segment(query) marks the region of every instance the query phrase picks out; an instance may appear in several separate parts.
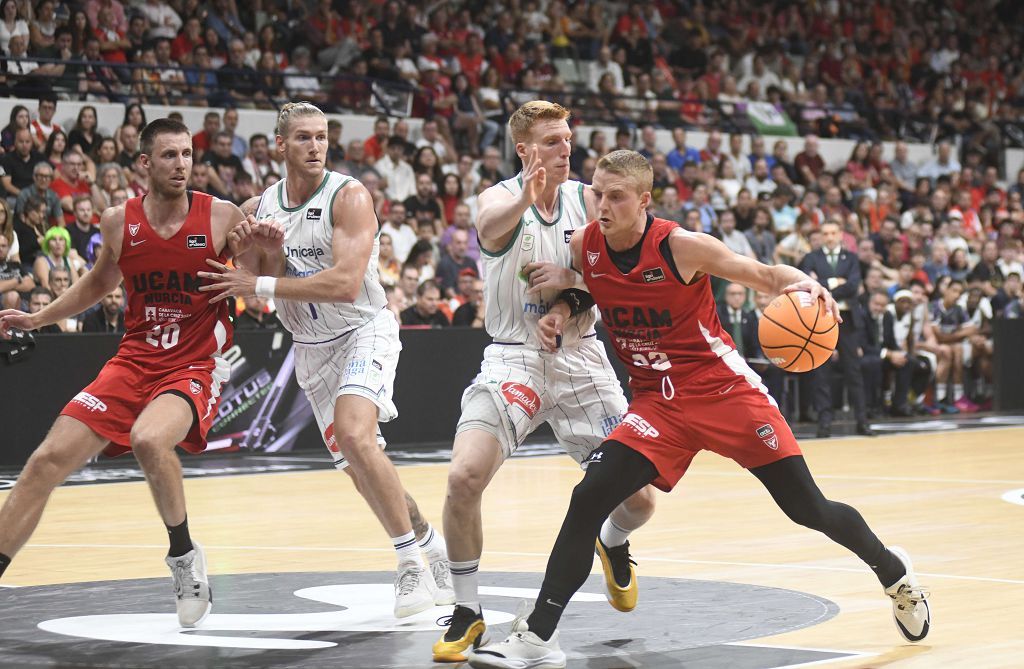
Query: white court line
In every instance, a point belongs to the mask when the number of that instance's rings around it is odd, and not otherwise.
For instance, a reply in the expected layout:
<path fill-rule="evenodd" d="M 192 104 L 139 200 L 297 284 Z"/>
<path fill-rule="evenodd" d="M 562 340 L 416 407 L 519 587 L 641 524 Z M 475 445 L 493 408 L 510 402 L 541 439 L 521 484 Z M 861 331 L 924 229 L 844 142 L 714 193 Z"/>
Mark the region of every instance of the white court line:
<path fill-rule="evenodd" d="M 791 669 L 797 667 L 805 667 L 851 660 L 857 658 L 877 657 L 879 653 L 821 648 L 812 648 L 796 646 L 764 644 L 741 642 L 723 644 L 725 645 L 758 648 L 794 650 L 812 652 L 822 652 L 844 654 L 838 657 L 812 661 L 808 662 L 778 666 L 773 669 Z"/>
<path fill-rule="evenodd" d="M 853 573 L 864 573 L 864 568 L 827 567 L 823 566 L 700 560 L 692 560 L 647 556 L 636 554 L 637 559 L 648 562 L 720 566 L 730 566 L 777 569 L 823 571 Z M 296 552 L 378 553 L 393 553 L 393 549 L 381 548 L 280 546 L 214 545 L 204 544 L 204 549 L 213 550 L 242 550 Z M 149 545 L 145 544 L 27 544 L 25 548 L 53 548 L 64 549 L 83 548 L 106 549 L 166 549 L 166 544 Z M 920 572 L 916 572 L 918 576 L 948 579 L 1024 585 L 1024 580 Z M 500 551 L 485 551 L 485 555 L 513 557 L 532 557 L 545 559 L 549 558 L 549 553 Z"/>

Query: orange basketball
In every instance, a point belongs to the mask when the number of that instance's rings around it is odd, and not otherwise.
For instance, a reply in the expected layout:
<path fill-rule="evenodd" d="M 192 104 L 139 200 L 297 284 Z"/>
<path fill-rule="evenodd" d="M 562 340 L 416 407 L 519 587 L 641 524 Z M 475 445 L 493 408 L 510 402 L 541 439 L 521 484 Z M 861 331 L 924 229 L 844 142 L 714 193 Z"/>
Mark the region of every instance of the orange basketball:
<path fill-rule="evenodd" d="M 836 346 L 839 332 L 838 324 L 830 312 L 826 311 L 823 300 L 812 300 L 809 292 L 799 291 L 784 294 L 774 299 L 765 310 L 759 323 L 758 333 L 761 346 L 766 358 L 781 369 L 792 372 L 805 372 L 817 368 L 829 358 Z"/>

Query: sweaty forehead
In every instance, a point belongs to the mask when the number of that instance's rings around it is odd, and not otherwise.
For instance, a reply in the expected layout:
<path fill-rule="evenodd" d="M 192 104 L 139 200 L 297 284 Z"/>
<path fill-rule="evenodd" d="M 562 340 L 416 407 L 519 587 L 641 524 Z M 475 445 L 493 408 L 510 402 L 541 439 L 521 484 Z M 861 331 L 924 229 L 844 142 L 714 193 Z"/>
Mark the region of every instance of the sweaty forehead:
<path fill-rule="evenodd" d="M 304 116 L 296 118 L 290 121 L 290 133 L 293 134 L 300 132 L 307 134 L 327 133 L 327 120 L 323 116 L 315 115 L 313 116 Z"/>
<path fill-rule="evenodd" d="M 571 135 L 567 121 L 563 119 L 544 119 L 534 123 L 531 129 L 531 134 L 534 139 L 538 141 L 551 137 L 558 138 Z"/>

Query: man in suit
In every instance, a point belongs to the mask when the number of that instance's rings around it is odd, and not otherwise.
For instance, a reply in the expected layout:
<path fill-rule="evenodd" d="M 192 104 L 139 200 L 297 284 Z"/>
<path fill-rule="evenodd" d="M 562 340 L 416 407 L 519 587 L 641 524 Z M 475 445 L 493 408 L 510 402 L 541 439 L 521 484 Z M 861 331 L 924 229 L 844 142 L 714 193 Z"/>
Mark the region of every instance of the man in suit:
<path fill-rule="evenodd" d="M 864 398 L 863 379 L 860 367 L 863 316 L 856 299 L 861 283 L 861 277 L 858 257 L 841 247 L 842 231 L 838 222 L 828 221 L 822 225 L 823 246 L 805 255 L 799 268 L 828 288 L 838 303 L 843 321 L 840 325 L 837 348 L 843 379 L 856 422 L 856 433 L 865 436 L 873 434 L 867 423 Z M 831 425 L 833 412 L 831 382 L 833 360 L 829 360 L 811 373 L 815 409 L 818 414 L 818 438 L 831 437 Z"/>
<path fill-rule="evenodd" d="M 785 400 L 784 372 L 779 368 L 767 362 L 759 343 L 758 331 L 759 315 L 757 311 L 745 307 L 747 296 L 747 289 L 739 283 L 729 283 L 724 292 L 724 303 L 719 303 L 718 314 L 723 327 L 730 332 L 738 351 L 761 377 L 770 394 L 778 403 L 781 411 L 788 417 L 788 406 Z"/>
<path fill-rule="evenodd" d="M 863 355 L 861 362 L 868 411 L 879 412 L 883 409 L 883 389 L 888 388 L 884 378 L 894 376 L 895 386 L 891 402 L 891 412 L 893 416 L 906 417 L 912 415 L 907 404 L 912 369 L 907 352 L 898 343 L 895 335 L 894 314 L 887 309 L 889 302 L 888 293 L 880 290 L 869 294 L 867 320 L 864 335 Z M 901 300 L 911 297 L 908 291 L 902 291 Z"/>

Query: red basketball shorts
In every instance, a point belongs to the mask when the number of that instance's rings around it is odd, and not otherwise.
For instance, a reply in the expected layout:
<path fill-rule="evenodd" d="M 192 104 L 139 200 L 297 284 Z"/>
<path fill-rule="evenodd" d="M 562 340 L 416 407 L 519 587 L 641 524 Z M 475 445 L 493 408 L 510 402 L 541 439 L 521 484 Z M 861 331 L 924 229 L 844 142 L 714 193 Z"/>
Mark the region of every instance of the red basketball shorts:
<path fill-rule="evenodd" d="M 658 476 L 652 483 L 661 490 L 670 491 L 683 475 L 698 452 L 708 450 L 732 459 L 746 469 L 758 467 L 801 453 L 792 431 L 757 376 L 747 368 L 749 375 L 716 368 L 709 374 L 694 380 L 663 383 L 662 390 L 637 390 L 623 420 L 609 436 L 647 457 L 657 469 Z"/>
<path fill-rule="evenodd" d="M 198 453 L 206 449 L 206 436 L 217 416 L 216 409 L 222 383 L 227 379 L 211 358 L 196 365 L 184 365 L 172 370 L 146 370 L 123 358 L 113 357 L 102 369 L 95 380 L 74 397 L 64 408 L 60 414 L 75 418 L 111 442 L 103 452 L 110 457 L 130 451 L 130 434 L 134 424 L 146 406 L 162 393 L 173 393 L 192 404 L 195 416 L 190 431 L 180 446 L 189 452 Z"/>

